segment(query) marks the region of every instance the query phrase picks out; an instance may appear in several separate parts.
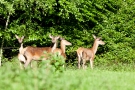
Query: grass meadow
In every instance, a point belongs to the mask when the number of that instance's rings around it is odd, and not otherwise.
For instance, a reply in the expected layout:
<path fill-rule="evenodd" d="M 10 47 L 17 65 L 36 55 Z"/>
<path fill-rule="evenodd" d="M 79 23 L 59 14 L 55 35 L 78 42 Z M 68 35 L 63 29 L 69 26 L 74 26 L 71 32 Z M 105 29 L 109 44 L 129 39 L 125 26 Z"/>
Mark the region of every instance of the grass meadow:
<path fill-rule="evenodd" d="M 57 70 L 52 67 L 49 69 L 46 68 L 45 65 L 41 65 L 40 67 L 36 67 L 37 64 L 34 62 L 31 64 L 35 65 L 34 68 L 20 69 L 18 60 L 16 59 L 18 58 L 14 58 L 13 61 L 3 63 L 3 64 L 0 71 L 0 79 L 1 77 L 0 84 L 0 90 L 135 90 L 135 85 L 134 87 L 135 81 L 135 77 L 134 66 L 132 65 L 120 65 L 116 66 L 114 65 L 110 66 L 98 65 L 100 66 L 95 66 L 93 70 L 91 70 L 89 66 L 88 66 L 86 70 L 81 69 L 77 69 L 77 66 L 70 67 L 66 67 L 63 71 Z"/>

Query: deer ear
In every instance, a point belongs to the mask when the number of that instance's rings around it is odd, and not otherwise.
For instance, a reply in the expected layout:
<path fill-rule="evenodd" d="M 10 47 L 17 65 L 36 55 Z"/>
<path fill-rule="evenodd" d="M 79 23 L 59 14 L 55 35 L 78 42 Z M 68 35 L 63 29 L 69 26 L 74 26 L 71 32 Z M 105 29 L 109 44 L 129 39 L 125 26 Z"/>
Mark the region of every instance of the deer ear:
<path fill-rule="evenodd" d="M 16 35 L 14 36 L 18 39 L 20 38 Z"/>
<path fill-rule="evenodd" d="M 61 37 L 59 36 L 55 37 L 58 39 Z"/>
<path fill-rule="evenodd" d="M 52 38 L 52 36 L 53 35 L 49 34 L 49 37 Z"/>
<path fill-rule="evenodd" d="M 96 39 L 96 36 L 92 34 L 93 38 Z"/>
<path fill-rule="evenodd" d="M 50 33 L 49 36 L 50 38 L 54 38 L 53 37 Z"/>
<path fill-rule="evenodd" d="M 21 38 L 23 41 L 24 37 L 24 36 L 22 36 Z"/>

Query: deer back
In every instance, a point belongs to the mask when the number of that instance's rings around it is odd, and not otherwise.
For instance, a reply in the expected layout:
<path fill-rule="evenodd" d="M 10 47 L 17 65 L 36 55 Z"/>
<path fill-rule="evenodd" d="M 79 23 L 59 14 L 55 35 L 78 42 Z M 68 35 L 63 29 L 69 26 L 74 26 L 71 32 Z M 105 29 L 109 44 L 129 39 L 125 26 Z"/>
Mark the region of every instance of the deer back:
<path fill-rule="evenodd" d="M 46 59 L 48 55 L 48 53 L 52 52 L 51 51 L 51 47 L 34 47 L 28 46 L 25 52 L 24 51 L 24 55 L 25 55 L 27 59 L 36 60 L 41 60 L 39 59 L 43 56 L 44 59 Z"/>

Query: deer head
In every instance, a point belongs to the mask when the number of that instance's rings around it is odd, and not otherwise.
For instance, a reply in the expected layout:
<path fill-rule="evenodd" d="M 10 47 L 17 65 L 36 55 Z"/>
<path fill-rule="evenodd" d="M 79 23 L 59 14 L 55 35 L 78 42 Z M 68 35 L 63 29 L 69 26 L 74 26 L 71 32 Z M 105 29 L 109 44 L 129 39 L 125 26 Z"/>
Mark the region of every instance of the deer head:
<path fill-rule="evenodd" d="M 51 52 L 52 52 L 56 49 L 57 45 L 57 41 L 60 37 L 59 36 L 55 36 L 49 35 L 49 37 L 50 37 L 53 44 Z"/>
<path fill-rule="evenodd" d="M 21 42 L 22 44 L 24 37 L 25 36 L 20 37 L 16 35 L 15 36 L 20 44 Z"/>
<path fill-rule="evenodd" d="M 56 43 L 59 38 L 59 36 L 54 36 L 50 35 L 48 36 L 52 39 L 52 43 Z"/>
<path fill-rule="evenodd" d="M 101 37 L 97 37 L 94 35 L 92 35 L 95 40 L 95 42 L 99 45 L 104 45 L 106 43 L 101 40 Z"/>
<path fill-rule="evenodd" d="M 72 45 L 72 44 L 63 38 L 60 37 L 61 42 L 60 43 L 61 49 L 64 54 L 65 52 L 66 45 L 67 46 Z"/>
<path fill-rule="evenodd" d="M 69 42 L 63 38 L 60 37 L 61 43 L 64 45 L 71 45 L 73 44 Z"/>

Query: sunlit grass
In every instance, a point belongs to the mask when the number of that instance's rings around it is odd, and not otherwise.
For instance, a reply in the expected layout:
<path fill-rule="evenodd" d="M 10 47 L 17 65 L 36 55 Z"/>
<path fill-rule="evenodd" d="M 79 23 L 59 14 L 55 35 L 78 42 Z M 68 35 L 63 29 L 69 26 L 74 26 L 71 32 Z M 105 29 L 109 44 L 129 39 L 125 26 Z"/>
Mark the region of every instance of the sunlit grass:
<path fill-rule="evenodd" d="M 0 79 L 1 77 L 0 86 L 0 90 L 134 90 L 135 76 L 135 72 L 131 71 L 128 71 L 129 68 L 135 70 L 132 68 L 134 67 L 128 67 L 128 70 L 124 69 L 127 66 L 123 66 L 123 69 L 123 70 L 117 70 L 111 68 L 117 68 L 114 66 L 105 66 L 103 69 L 103 65 L 99 66 L 95 66 L 95 67 L 92 71 L 88 65 L 88 68 L 86 70 L 74 68 L 65 68 L 67 69 L 63 72 L 54 72 L 50 71 L 50 72 L 43 67 L 27 68 L 29 69 L 23 70 L 19 68 L 19 63 L 16 57 L 12 60 L 12 62 L 7 62 L 2 64 L 4 65 L 0 68 Z M 107 69 L 110 68 L 112 69 Z"/>

